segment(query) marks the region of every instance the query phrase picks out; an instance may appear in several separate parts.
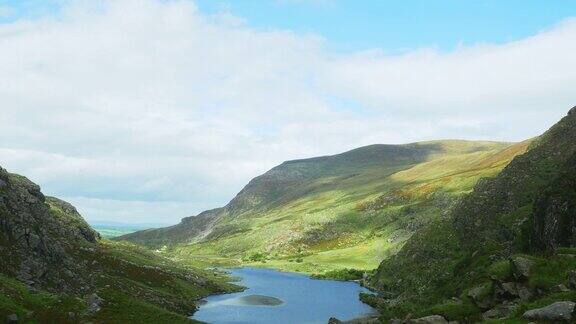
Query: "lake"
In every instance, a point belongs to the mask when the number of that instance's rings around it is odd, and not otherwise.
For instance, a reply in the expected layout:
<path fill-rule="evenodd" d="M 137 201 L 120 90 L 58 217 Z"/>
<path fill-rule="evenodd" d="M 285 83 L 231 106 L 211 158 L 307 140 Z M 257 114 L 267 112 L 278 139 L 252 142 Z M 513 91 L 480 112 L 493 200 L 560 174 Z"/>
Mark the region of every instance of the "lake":
<path fill-rule="evenodd" d="M 239 268 L 230 270 L 232 276 L 241 278 L 240 285 L 247 287 L 245 291 L 237 293 L 211 296 L 205 299 L 206 303 L 202 305 L 192 318 L 204 322 L 217 324 L 236 323 L 272 323 L 276 324 L 289 323 L 312 324 L 320 323 L 325 324 L 330 317 L 336 317 L 341 320 L 347 320 L 373 314 L 374 310 L 367 305 L 359 301 L 359 292 L 370 292 L 356 283 L 327 280 L 314 280 L 305 275 L 258 268 Z"/>

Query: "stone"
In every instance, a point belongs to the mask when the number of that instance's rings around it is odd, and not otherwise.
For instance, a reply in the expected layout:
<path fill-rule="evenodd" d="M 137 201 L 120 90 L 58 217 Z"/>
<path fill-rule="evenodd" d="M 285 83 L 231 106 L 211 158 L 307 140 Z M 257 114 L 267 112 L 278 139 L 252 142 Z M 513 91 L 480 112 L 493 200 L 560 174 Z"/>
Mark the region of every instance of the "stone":
<path fill-rule="evenodd" d="M 10 324 L 17 323 L 18 323 L 19 319 L 17 314 L 9 314 L 6 319 L 6 323 Z"/>
<path fill-rule="evenodd" d="M 576 270 L 570 270 L 568 273 L 568 286 L 573 289 L 576 289 Z"/>
<path fill-rule="evenodd" d="M 94 293 L 89 296 L 88 296 L 87 300 L 88 310 L 87 308 L 88 313 L 93 314 L 99 311 L 100 311 L 101 307 L 100 307 L 102 303 L 104 300 Z"/>
<path fill-rule="evenodd" d="M 495 308 L 491 309 L 487 311 L 482 314 L 482 319 L 485 321 L 497 319 L 502 319 L 507 317 L 517 308 L 517 304 L 509 304 L 507 305 L 501 305 Z"/>
<path fill-rule="evenodd" d="M 569 292 L 570 290 L 564 284 L 561 284 L 554 286 L 552 289 L 553 292 Z"/>
<path fill-rule="evenodd" d="M 511 258 L 511 262 L 514 276 L 518 279 L 528 279 L 530 275 L 532 267 L 533 267 L 534 263 L 530 260 L 524 257 L 518 256 Z"/>
<path fill-rule="evenodd" d="M 531 299 L 533 295 L 527 287 L 520 283 L 512 282 L 506 282 L 501 285 L 503 290 L 509 295 L 511 296 L 520 298 L 522 300 L 527 300 Z"/>
<path fill-rule="evenodd" d="M 575 106 L 569 110 L 568 113 L 569 117 L 571 115 L 576 115 L 576 106 Z"/>
<path fill-rule="evenodd" d="M 482 286 L 477 286 L 469 290 L 468 294 L 467 294 L 472 300 L 479 308 L 486 309 L 490 307 L 490 297 L 488 292 L 489 288 L 487 285 L 480 285 Z"/>
<path fill-rule="evenodd" d="M 448 322 L 445 318 L 439 315 L 431 315 L 429 316 L 428 316 L 408 321 L 408 323 L 421 324 L 447 324 Z"/>
<path fill-rule="evenodd" d="M 547 322 L 560 321 L 570 321 L 573 319 L 573 315 L 576 303 L 568 301 L 562 301 L 560 302 L 556 302 L 552 304 L 545 307 L 540 308 L 527 311 L 523 314 L 523 317 L 528 320 L 543 321 Z"/>
<path fill-rule="evenodd" d="M 328 324 L 339 324 L 344 323 L 336 318 L 332 317 L 328 320 Z"/>

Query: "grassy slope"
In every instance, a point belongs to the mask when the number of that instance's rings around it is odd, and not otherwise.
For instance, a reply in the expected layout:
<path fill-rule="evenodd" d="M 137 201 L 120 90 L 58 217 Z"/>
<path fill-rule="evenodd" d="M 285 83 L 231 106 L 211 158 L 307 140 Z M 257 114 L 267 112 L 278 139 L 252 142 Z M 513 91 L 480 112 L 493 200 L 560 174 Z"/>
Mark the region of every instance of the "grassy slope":
<path fill-rule="evenodd" d="M 421 229 L 409 240 L 400 253 L 382 263 L 373 279 L 373 285 L 382 292 L 382 298 L 366 298 L 380 308 L 384 318 L 440 314 L 451 320 L 478 321 L 482 311 L 466 296 L 473 287 L 485 286 L 487 295 L 493 293 L 494 283 L 516 281 L 511 272 L 510 257 L 522 256 L 532 260 L 535 264 L 529 279 L 525 284 L 535 295 L 532 299 L 520 301 L 518 307 L 505 322 L 514 323 L 523 323 L 521 316 L 525 310 L 547 305 L 554 301 L 565 300 L 576 301 L 576 292 L 555 292 L 554 287 L 560 284 L 568 286 L 568 271 L 576 269 L 575 248 L 562 248 L 557 251 L 544 253 L 534 248 L 534 242 L 542 239 L 541 234 L 535 233 L 533 223 L 535 206 L 548 201 L 540 197 L 549 193 L 563 193 L 568 202 L 576 203 L 573 187 L 558 187 L 562 180 L 576 177 L 574 171 L 574 158 L 576 154 L 576 116 L 568 116 L 531 144 L 527 153 L 517 157 L 496 177 L 478 184 L 474 192 L 463 199 L 446 218 L 440 219 Z M 455 298 L 463 302 L 454 303 Z"/>
<path fill-rule="evenodd" d="M 527 142 L 513 145 L 492 142 L 443 141 L 414 144 L 424 147 L 435 147 L 424 157 L 417 160 L 406 160 L 399 163 L 388 163 L 369 162 L 340 164 L 336 172 L 324 171 L 324 175 L 299 183 L 289 191 L 288 197 L 261 209 L 249 210 L 236 217 L 231 217 L 218 223 L 209 236 L 199 243 L 168 246 L 165 250 L 170 256 L 192 264 L 250 264 L 311 273 L 344 268 L 375 269 L 381 260 L 396 253 L 416 229 L 437 218 L 461 195 L 470 191 L 479 178 L 497 174 L 514 156 L 525 151 Z"/>
<path fill-rule="evenodd" d="M 7 275 L 0 274 L 0 319 L 16 312 L 20 318 L 32 323 L 56 322 L 61 323 L 88 321 L 99 323 L 157 323 L 161 322 L 180 323 L 191 323 L 187 316 L 195 310 L 195 301 L 210 294 L 238 289 L 227 283 L 225 276 L 216 273 L 183 267 L 165 258 L 156 255 L 146 250 L 130 244 L 106 241 L 99 242 L 98 247 L 79 250 L 75 258 L 80 262 L 87 261 L 92 262 L 89 271 L 80 275 L 97 277 L 96 292 L 104 301 L 101 310 L 94 315 L 86 315 L 86 304 L 82 296 L 77 296 L 45 291 L 33 292 L 23 284 Z"/>
<path fill-rule="evenodd" d="M 86 278 L 78 286 L 78 281 L 65 279 L 64 284 L 74 288 L 64 293 L 60 283 L 38 281 L 35 290 L 15 279 L 16 274 L 12 269 L 20 268 L 20 261 L 14 252 L 22 250 L 21 256 L 32 252 L 24 250 L 25 246 L 15 244 L 15 239 L 10 237 L 10 232 L 0 227 L 0 320 L 4 320 L 9 314 L 17 314 L 22 321 L 28 323 L 75 323 L 82 322 L 105 323 L 186 323 L 193 322 L 187 317 L 196 309 L 196 301 L 204 296 L 239 289 L 227 282 L 227 277 L 217 272 L 201 270 L 181 265 L 148 250 L 131 244 L 101 240 L 94 242 L 81 239 L 73 233 L 94 233 L 72 205 L 55 198 L 47 197 L 42 201 L 32 202 L 38 227 L 51 228 L 52 224 L 58 224 L 58 231 L 51 230 L 44 233 L 46 242 L 65 242 L 63 253 L 78 266 L 71 268 L 65 263 L 46 263 L 46 270 L 52 273 L 67 272 L 72 278 Z M 14 185 L 1 187 L 2 199 L 13 199 L 7 194 L 20 190 L 18 196 L 26 199 L 11 202 L 23 205 L 31 200 L 23 187 L 29 187 L 33 184 L 22 176 L 9 175 L 6 181 Z M 95 314 L 87 314 L 86 297 L 93 293 L 104 299 L 101 310 Z M 10 210 L 3 209 L 3 220 L 18 219 L 18 215 L 11 214 Z"/>

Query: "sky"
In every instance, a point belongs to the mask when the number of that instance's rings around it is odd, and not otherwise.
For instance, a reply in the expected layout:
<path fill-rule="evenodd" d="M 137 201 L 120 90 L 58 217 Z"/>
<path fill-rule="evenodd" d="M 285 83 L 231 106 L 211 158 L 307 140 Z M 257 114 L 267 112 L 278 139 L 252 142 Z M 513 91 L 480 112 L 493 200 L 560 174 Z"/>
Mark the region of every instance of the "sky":
<path fill-rule="evenodd" d="M 576 1 L 459 1 L 455 0 L 415 1 L 259 0 L 246 1 L 128 0 L 76 1 L 0 0 L 0 166 L 38 182 L 45 193 L 72 202 L 90 222 L 112 221 L 130 223 L 177 223 L 180 219 L 227 203 L 250 179 L 286 160 L 338 153 L 375 142 L 395 144 L 447 138 L 518 141 L 538 135 L 562 117 L 576 102 Z"/>

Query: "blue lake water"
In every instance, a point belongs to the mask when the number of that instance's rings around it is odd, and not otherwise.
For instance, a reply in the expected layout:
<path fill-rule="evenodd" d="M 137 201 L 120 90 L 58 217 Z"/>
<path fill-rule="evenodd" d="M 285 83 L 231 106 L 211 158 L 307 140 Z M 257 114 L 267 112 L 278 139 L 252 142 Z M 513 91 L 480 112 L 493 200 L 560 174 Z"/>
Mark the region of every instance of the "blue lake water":
<path fill-rule="evenodd" d="M 239 284 L 248 288 L 242 292 L 230 294 L 211 296 L 206 299 L 207 303 L 201 306 L 192 318 L 201 321 L 215 324 L 240 323 L 307 324 L 326 323 L 330 317 L 336 317 L 341 320 L 347 320 L 373 314 L 375 310 L 359 301 L 359 292 L 370 292 L 356 283 L 325 280 L 314 280 L 305 275 L 293 273 L 281 272 L 275 270 L 254 268 L 238 268 L 230 270 L 232 276 L 241 278 Z M 264 296 L 273 297 L 268 302 Z M 262 300 L 262 305 L 257 304 Z"/>

